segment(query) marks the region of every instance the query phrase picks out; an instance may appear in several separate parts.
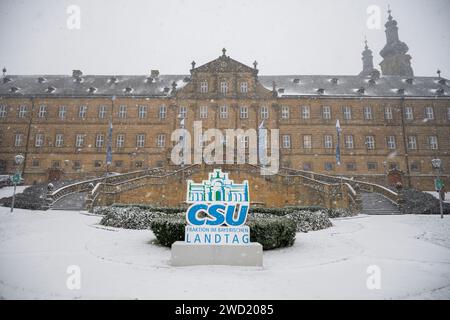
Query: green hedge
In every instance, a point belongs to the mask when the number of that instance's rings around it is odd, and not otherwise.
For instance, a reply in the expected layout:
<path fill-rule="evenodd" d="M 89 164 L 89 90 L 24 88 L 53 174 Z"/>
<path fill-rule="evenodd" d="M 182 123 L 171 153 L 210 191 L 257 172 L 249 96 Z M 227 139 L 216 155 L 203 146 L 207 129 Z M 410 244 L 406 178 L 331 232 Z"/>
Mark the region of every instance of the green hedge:
<path fill-rule="evenodd" d="M 184 219 L 172 217 L 167 217 L 163 218 L 159 218 L 154 220 L 150 223 L 150 227 L 157 239 L 158 243 L 164 246 L 169 247 L 176 241 L 184 241 L 186 221 Z"/>
<path fill-rule="evenodd" d="M 255 220 L 250 220 L 246 223 L 250 228 L 250 238 L 252 242 L 258 242 L 262 245 L 264 250 L 268 250 L 283 247 L 291 246 L 295 243 L 296 225 L 295 221 L 285 218 L 274 217 L 272 218 L 266 218 Z M 156 237 L 159 244 L 169 247 L 176 241 L 184 241 L 186 221 L 184 219 L 172 217 L 165 217 L 163 218 L 157 218 L 150 223 L 150 227 Z"/>
<path fill-rule="evenodd" d="M 285 218 L 264 218 L 256 220 L 253 219 L 248 221 L 247 224 L 250 228 L 250 238 L 252 242 L 257 242 L 262 245 L 264 250 L 276 249 L 277 248 L 292 246 L 295 241 L 296 229 L 296 225 L 295 221 Z"/>

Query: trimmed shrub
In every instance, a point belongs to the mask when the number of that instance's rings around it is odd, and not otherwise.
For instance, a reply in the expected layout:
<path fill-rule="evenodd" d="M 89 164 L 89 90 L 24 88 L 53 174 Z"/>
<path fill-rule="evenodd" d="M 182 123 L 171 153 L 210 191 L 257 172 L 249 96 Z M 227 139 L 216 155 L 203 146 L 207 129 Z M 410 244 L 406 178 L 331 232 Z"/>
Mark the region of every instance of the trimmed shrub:
<path fill-rule="evenodd" d="M 170 216 L 170 217 L 166 216 L 165 218 L 159 218 L 154 220 L 150 223 L 150 227 L 157 239 L 158 243 L 164 246 L 169 247 L 176 241 L 183 241 L 185 236 L 185 230 L 186 222 L 184 219 Z"/>
<path fill-rule="evenodd" d="M 264 250 L 269 250 L 293 245 L 295 241 L 296 229 L 296 225 L 295 221 L 286 218 L 274 217 L 273 218 L 251 219 L 246 223 L 250 228 L 250 238 L 252 242 L 257 242 L 262 245 Z"/>
<path fill-rule="evenodd" d="M 295 241 L 295 232 L 305 232 L 327 228 L 332 226 L 326 211 L 322 209 L 314 211 L 287 209 L 276 209 L 276 211 L 270 210 L 270 212 L 276 212 L 279 214 L 268 213 L 267 210 L 260 210 L 265 212 L 250 212 L 248 216 L 247 224 L 250 228 L 250 235 L 251 241 L 258 242 L 263 245 L 264 250 L 268 250 L 282 247 L 291 246 Z M 125 207 L 127 206 L 112 206 L 96 208 L 95 213 L 100 214 L 104 214 L 100 224 L 108 226 L 132 229 L 146 229 L 150 228 L 154 233 L 158 242 L 162 245 L 170 247 L 174 241 L 184 241 L 184 227 L 186 226 L 185 213 L 179 211 L 180 209 L 169 208 L 166 212 L 171 212 L 170 214 L 158 211 L 153 211 L 137 206 Z"/>
<path fill-rule="evenodd" d="M 268 214 L 276 216 L 284 216 L 292 212 L 298 211 L 321 212 L 325 212 L 331 218 L 352 216 L 357 214 L 350 211 L 351 210 L 338 208 L 339 209 L 329 209 L 319 206 L 287 206 L 282 208 L 275 208 L 253 207 L 249 207 L 249 213 Z M 139 209 L 144 212 L 151 211 L 156 212 L 160 212 L 168 214 L 176 214 L 182 212 L 186 212 L 188 206 L 174 207 L 159 207 L 143 204 L 124 204 L 116 203 L 111 206 L 107 207 L 102 207 L 94 208 L 94 213 L 102 215 L 102 214 L 106 214 L 114 208 L 128 208 L 132 207 L 137 210 Z"/>
<path fill-rule="evenodd" d="M 107 226 L 129 229 L 147 229 L 151 227 L 151 223 L 154 219 L 166 216 L 166 214 L 162 212 L 144 211 L 138 208 L 133 207 L 127 208 L 117 208 L 111 207 L 109 211 L 104 216 L 100 222 L 100 224 Z"/>
<path fill-rule="evenodd" d="M 267 250 L 294 245 L 295 240 L 296 228 L 296 223 L 289 219 L 277 217 L 272 217 L 270 218 L 254 219 L 250 220 L 246 223 L 250 228 L 250 238 L 252 242 L 258 242 L 262 245 L 264 250 Z M 156 237 L 159 244 L 169 247 L 176 241 L 184 241 L 186 221 L 183 219 L 170 216 L 154 219 L 150 224 L 150 227 Z"/>
<path fill-rule="evenodd" d="M 295 222 L 296 224 L 296 231 L 301 232 L 315 231 L 331 227 L 332 224 L 327 213 L 322 211 L 311 212 L 309 211 L 295 211 L 288 213 L 285 217 Z"/>
<path fill-rule="evenodd" d="M 344 217 L 355 216 L 359 213 L 343 208 L 337 208 L 335 209 L 327 209 L 327 213 L 329 218 L 335 218 Z"/>

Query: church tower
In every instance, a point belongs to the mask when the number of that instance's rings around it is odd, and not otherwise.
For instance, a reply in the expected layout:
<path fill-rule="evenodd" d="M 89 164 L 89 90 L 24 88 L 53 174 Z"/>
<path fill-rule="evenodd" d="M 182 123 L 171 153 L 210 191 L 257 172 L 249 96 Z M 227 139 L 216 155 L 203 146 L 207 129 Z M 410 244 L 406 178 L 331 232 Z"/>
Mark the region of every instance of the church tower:
<path fill-rule="evenodd" d="M 407 45 L 399 40 L 397 21 L 393 19 L 390 8 L 388 11 L 389 14 L 387 23 L 385 24 L 386 30 L 385 29 L 386 37 L 386 44 L 379 54 L 383 57 L 383 61 L 380 63 L 382 74 L 385 75 L 394 75 L 410 77 L 414 76 L 410 61 L 412 57 L 407 53 L 409 49 Z"/>
<path fill-rule="evenodd" d="M 365 40 L 365 45 L 364 50 L 362 53 L 363 70 L 359 73 L 359 76 L 369 76 L 378 75 L 379 77 L 379 72 L 378 70 L 374 68 L 372 50 L 369 49 L 367 42 L 367 40 Z"/>

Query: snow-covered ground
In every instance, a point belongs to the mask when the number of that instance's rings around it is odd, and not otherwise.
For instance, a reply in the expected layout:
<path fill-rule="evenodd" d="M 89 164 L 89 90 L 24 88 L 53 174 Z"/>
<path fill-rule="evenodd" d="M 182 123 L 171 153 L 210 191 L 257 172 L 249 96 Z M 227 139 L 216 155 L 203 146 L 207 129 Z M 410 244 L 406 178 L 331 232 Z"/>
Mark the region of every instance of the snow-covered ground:
<path fill-rule="evenodd" d="M 0 199 L 5 197 L 9 197 L 13 195 L 14 186 L 6 186 L 6 187 L 0 188 Z M 21 193 L 29 186 L 20 185 L 22 186 L 16 186 L 16 194 Z"/>
<path fill-rule="evenodd" d="M 450 217 L 401 215 L 397 216 L 361 216 L 333 220 L 334 228 L 308 233 L 298 233 L 295 245 L 289 248 L 264 252 L 264 268 L 215 266 L 173 267 L 169 265 L 170 249 L 150 244 L 154 238 L 153 232 L 108 228 L 97 225 L 101 218 L 72 211 L 30 211 L 17 208 L 12 216 L 7 208 L 0 208 L 0 298 L 51 299 L 92 299 L 103 298 L 122 299 L 309 299 L 407 299 L 426 298 L 435 299 L 450 298 Z M 81 289 L 70 290 L 66 284 L 68 277 L 67 268 L 73 265 L 79 266 L 81 271 Z M 381 289 L 369 289 L 366 284 L 374 265 L 380 269 Z"/>

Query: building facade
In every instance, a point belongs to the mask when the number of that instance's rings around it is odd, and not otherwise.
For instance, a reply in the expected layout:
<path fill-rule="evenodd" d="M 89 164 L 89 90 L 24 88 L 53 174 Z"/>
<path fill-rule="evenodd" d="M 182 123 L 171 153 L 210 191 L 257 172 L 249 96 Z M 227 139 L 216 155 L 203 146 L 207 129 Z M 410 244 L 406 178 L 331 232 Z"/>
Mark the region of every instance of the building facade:
<path fill-rule="evenodd" d="M 373 66 L 372 53 L 366 44 L 362 56 L 363 70 L 356 76 L 323 75 L 260 76 L 256 61 L 250 67 L 229 57 L 224 48 L 219 58 L 197 67 L 193 61 L 189 75 L 161 75 L 155 70 L 144 76 L 109 76 L 83 75 L 81 71 L 75 69 L 72 75 L 15 76 L 4 73 L 0 83 L 0 175 L 15 171 L 14 156 L 19 153 L 25 155 L 24 176 L 27 183 L 104 175 L 109 122 L 113 124 L 112 146 L 113 160 L 108 171 L 126 172 L 154 167 L 171 165 L 170 156 L 173 145 L 170 134 L 183 123 L 186 129 L 192 130 L 194 121 L 202 121 L 203 129 L 257 129 L 263 120 L 267 129 L 280 129 L 280 165 L 301 170 L 348 176 L 384 184 L 388 182 L 388 174 L 394 170 L 400 175 L 404 185 L 426 190 L 433 190 L 433 178 L 438 174 L 431 166 L 431 158 L 442 158 L 442 174 L 448 186 L 450 181 L 450 82 L 439 74 L 429 77 L 414 77 L 406 44 L 399 40 L 397 23 L 389 13 L 386 29 L 387 44 L 382 51 L 381 73 Z M 337 165 L 335 158 L 336 136 L 336 120 L 340 121 L 342 132 L 340 143 L 341 164 Z"/>

